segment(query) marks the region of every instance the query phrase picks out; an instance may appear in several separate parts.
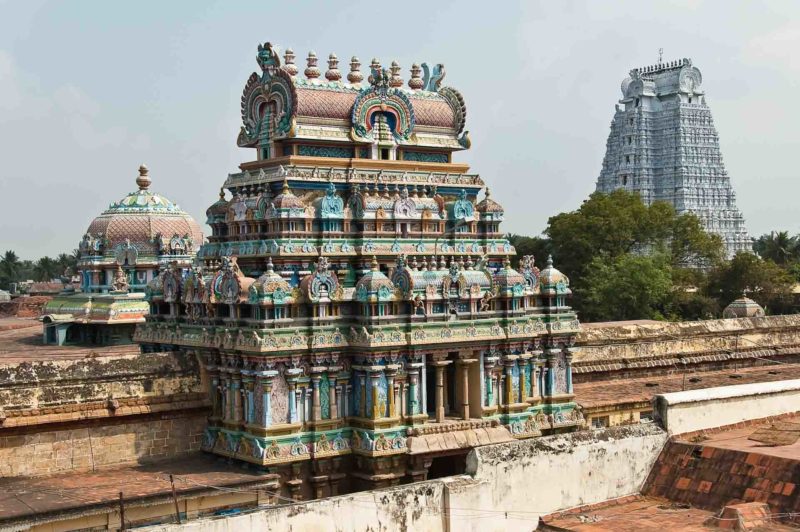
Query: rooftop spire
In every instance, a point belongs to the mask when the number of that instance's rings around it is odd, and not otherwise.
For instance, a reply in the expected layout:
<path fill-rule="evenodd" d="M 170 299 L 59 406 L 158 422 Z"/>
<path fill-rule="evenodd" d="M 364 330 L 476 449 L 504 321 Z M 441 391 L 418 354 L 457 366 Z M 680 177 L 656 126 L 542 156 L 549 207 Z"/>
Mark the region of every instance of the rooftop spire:
<path fill-rule="evenodd" d="M 341 74 L 338 68 L 339 59 L 335 53 L 330 53 L 328 60 L 328 69 L 325 74 L 326 79 L 330 81 L 337 81 L 341 79 Z"/>
<path fill-rule="evenodd" d="M 289 75 L 294 76 L 298 74 L 298 69 L 295 63 L 295 54 L 291 48 L 287 48 L 284 55 L 284 69 Z"/>
<path fill-rule="evenodd" d="M 421 77 L 421 67 L 417 63 L 413 63 L 411 67 L 411 77 L 409 80 L 408 85 L 411 89 L 415 90 L 419 90 L 423 88 L 424 83 Z"/>
<path fill-rule="evenodd" d="M 320 77 L 320 71 L 317 65 L 318 60 L 316 55 L 314 51 L 309 51 L 307 59 L 307 67 L 304 72 L 305 76 L 309 79 L 314 79 Z"/>
<path fill-rule="evenodd" d="M 360 71 L 361 64 L 357 56 L 352 56 L 350 63 L 350 71 L 347 76 L 348 81 L 353 84 L 359 84 L 363 80 L 363 76 Z"/>
<path fill-rule="evenodd" d="M 136 180 L 137 185 L 138 185 L 140 190 L 147 190 L 151 183 L 152 182 L 149 176 L 149 170 L 145 164 L 141 164 L 139 168 L 139 175 Z"/>

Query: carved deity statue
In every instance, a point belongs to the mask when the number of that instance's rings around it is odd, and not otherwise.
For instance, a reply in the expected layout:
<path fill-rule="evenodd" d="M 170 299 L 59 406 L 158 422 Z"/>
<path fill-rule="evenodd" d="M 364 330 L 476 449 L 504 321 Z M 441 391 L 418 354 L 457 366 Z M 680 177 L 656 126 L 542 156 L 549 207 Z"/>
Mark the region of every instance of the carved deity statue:
<path fill-rule="evenodd" d="M 112 285 L 113 291 L 118 292 L 128 292 L 129 288 L 129 284 L 125 273 L 119 265 L 117 267 Z"/>

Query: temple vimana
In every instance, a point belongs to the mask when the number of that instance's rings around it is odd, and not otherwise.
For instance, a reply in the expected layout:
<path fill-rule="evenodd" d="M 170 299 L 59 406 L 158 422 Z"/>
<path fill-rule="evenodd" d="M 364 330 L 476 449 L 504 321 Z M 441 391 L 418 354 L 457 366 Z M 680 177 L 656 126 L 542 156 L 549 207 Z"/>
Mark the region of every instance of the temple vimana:
<path fill-rule="evenodd" d="M 597 191 L 606 193 L 618 189 L 637 191 L 645 202 L 664 201 L 674 206 L 678 213 L 695 213 L 708 231 L 720 235 L 729 257 L 740 251 L 751 251 L 751 240 L 747 233 L 743 216 L 736 206 L 735 194 L 723 162 L 718 136 L 702 84 L 702 73 L 688 58 L 633 69 L 621 84 L 622 98 L 616 107 L 601 172 L 597 182 Z"/>
<path fill-rule="evenodd" d="M 257 47 L 260 72 L 251 74 L 244 85 L 239 145 L 255 156 L 224 180 L 219 198 L 206 210 L 211 233 L 191 270 L 176 264 L 150 281 L 146 289 L 151 312 L 135 336 L 145 352 L 174 351 L 202 359 L 213 407 L 202 445 L 206 451 L 279 470 L 291 490 L 311 489 L 318 494 L 336 493 L 342 479 L 357 487 L 376 487 L 425 478 L 434 459 L 460 450 L 427 444 L 448 432 L 469 433 L 469 441 L 530 437 L 578 426 L 583 420 L 573 401 L 570 366 L 578 321 L 567 303 L 570 281 L 548 260 L 540 271 L 532 257 L 523 257 L 518 271 L 510 265 L 515 252 L 500 231 L 504 208 L 491 197 L 481 177 L 453 160 L 454 154 L 470 146 L 466 125 L 467 106 L 459 91 L 444 84 L 444 66 L 413 65 L 406 83 L 396 62 L 385 68 L 374 59 L 365 78 L 358 58 L 352 57 L 346 77 L 340 71 L 337 56 L 330 54 L 324 74 L 313 51 L 302 74 L 290 49 L 281 58 L 272 44 Z"/>

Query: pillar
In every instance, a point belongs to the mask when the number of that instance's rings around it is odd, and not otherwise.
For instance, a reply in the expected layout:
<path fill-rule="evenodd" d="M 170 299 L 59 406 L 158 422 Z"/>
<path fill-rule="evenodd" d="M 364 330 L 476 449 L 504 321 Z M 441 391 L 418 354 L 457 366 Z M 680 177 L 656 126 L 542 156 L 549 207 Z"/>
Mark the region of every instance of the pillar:
<path fill-rule="evenodd" d="M 212 417 L 220 417 L 220 388 L 219 379 L 218 375 L 215 374 L 210 376 L 210 392 L 212 403 Z"/>
<path fill-rule="evenodd" d="M 491 407 L 493 403 L 494 397 L 494 392 L 493 388 L 494 384 L 494 379 L 491 371 L 487 369 L 485 372 L 484 377 L 485 386 L 486 394 L 484 399 L 484 403 L 486 407 Z"/>
<path fill-rule="evenodd" d="M 321 374 L 314 374 L 311 376 L 312 390 L 312 402 L 311 419 L 314 421 L 318 421 L 322 419 L 321 410 L 320 392 L 319 388 L 321 379 Z"/>
<path fill-rule="evenodd" d="M 445 398 L 444 387 L 444 365 L 438 363 L 435 368 L 436 374 L 436 422 L 440 423 L 444 422 L 445 414 L 445 406 L 444 402 Z"/>
<path fill-rule="evenodd" d="M 271 379 L 262 382 L 262 425 L 266 427 L 270 426 L 272 417 L 271 414 Z"/>
<path fill-rule="evenodd" d="M 387 374 L 387 397 L 388 403 L 389 417 L 393 418 L 396 417 L 395 396 L 395 388 L 394 384 L 395 374 Z"/>
<path fill-rule="evenodd" d="M 241 382 L 240 377 L 236 376 L 233 380 L 233 408 L 232 421 L 236 423 L 240 423 L 243 419 L 243 412 L 241 388 Z"/>
<path fill-rule="evenodd" d="M 469 375 L 468 371 L 469 367 L 468 363 L 462 361 L 460 364 L 462 383 L 461 389 L 462 395 L 461 408 L 462 406 L 461 416 L 463 420 L 468 420 L 470 416 L 469 407 Z"/>
<path fill-rule="evenodd" d="M 573 356 L 573 348 L 566 348 L 564 352 L 565 354 L 565 364 L 566 380 L 566 384 L 567 388 L 566 393 L 571 394 L 573 393 L 572 372 L 571 364 Z"/>
<path fill-rule="evenodd" d="M 379 382 L 380 374 L 376 372 L 370 375 L 371 387 L 371 400 L 372 406 L 371 419 L 378 419 L 384 416 L 384 412 L 381 412 L 379 405 Z"/>
<path fill-rule="evenodd" d="M 506 362 L 505 369 L 506 376 L 505 385 L 505 394 L 506 406 L 510 405 L 514 403 L 513 392 L 513 370 L 512 363 Z"/>
<path fill-rule="evenodd" d="M 329 387 L 328 391 L 329 395 L 329 399 L 330 419 L 335 419 L 339 417 L 338 408 L 336 377 L 329 377 Z"/>
<path fill-rule="evenodd" d="M 360 409 L 359 416 L 363 418 L 367 418 L 366 401 L 366 380 L 367 376 L 365 372 L 361 374 L 359 379 L 360 383 Z"/>
<path fill-rule="evenodd" d="M 298 417 L 296 395 L 296 380 L 289 380 L 288 382 L 289 396 L 288 400 L 289 420 L 290 423 L 298 423 Z"/>
<path fill-rule="evenodd" d="M 545 388 L 545 393 L 548 397 L 554 395 L 555 389 L 555 379 L 556 357 L 556 353 L 552 350 L 548 350 L 546 353 L 546 362 L 547 370 Z"/>
<path fill-rule="evenodd" d="M 418 395 L 417 391 L 419 375 L 417 368 L 413 368 L 409 376 L 410 377 L 409 394 L 409 402 L 410 414 L 413 415 L 419 413 L 418 408 Z"/>
<path fill-rule="evenodd" d="M 520 391 L 520 402 L 525 402 L 528 397 L 528 392 L 526 382 L 526 378 L 529 363 L 528 359 L 520 359 L 520 383 L 519 387 Z"/>

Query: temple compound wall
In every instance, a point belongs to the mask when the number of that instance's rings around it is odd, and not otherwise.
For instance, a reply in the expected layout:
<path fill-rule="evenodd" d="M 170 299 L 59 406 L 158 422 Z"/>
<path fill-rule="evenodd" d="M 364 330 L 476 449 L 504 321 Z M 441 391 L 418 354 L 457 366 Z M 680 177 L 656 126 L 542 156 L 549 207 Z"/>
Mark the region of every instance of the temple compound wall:
<path fill-rule="evenodd" d="M 202 384 L 200 367 L 196 359 L 169 353 L 140 354 L 136 346 L 120 346 L 106 349 L 69 351 L 56 358 L 40 352 L 40 361 L 30 362 L 34 357 L 0 363 L 0 477 L 41 475 L 69 471 L 88 471 L 101 467 L 154 460 L 198 451 L 208 412 L 208 399 Z M 28 346 L 27 355 L 36 354 L 38 348 Z M 28 328 L 36 340 L 39 335 L 35 328 Z"/>
<path fill-rule="evenodd" d="M 467 474 L 274 508 L 231 517 L 193 521 L 183 525 L 182 530 L 209 532 L 248 530 L 294 529 L 301 530 L 471 531 L 535 529 L 540 516 L 559 510 L 626 496 L 638 493 L 667 439 L 666 432 L 651 424 L 556 435 L 479 447 L 472 450 L 467 459 Z M 153 527 L 147 530 L 178 530 L 175 525 Z"/>
<path fill-rule="evenodd" d="M 702 430 L 709 427 L 730 425 L 767 417 L 774 417 L 797 412 L 800 408 L 800 380 L 796 379 L 765 383 L 756 383 L 661 394 L 654 396 L 654 410 L 659 423 L 672 434 L 682 434 Z"/>
<path fill-rule="evenodd" d="M 781 315 L 764 317 L 709 320 L 689 322 L 665 322 L 647 321 L 593 324 L 583 326 L 576 339 L 576 352 L 573 358 L 573 378 L 575 382 L 653 374 L 668 368 L 691 366 L 706 369 L 717 368 L 738 363 L 747 365 L 768 364 L 770 360 L 794 361 L 800 354 L 800 315 Z"/>

